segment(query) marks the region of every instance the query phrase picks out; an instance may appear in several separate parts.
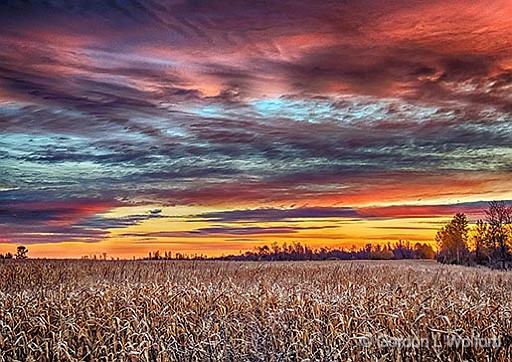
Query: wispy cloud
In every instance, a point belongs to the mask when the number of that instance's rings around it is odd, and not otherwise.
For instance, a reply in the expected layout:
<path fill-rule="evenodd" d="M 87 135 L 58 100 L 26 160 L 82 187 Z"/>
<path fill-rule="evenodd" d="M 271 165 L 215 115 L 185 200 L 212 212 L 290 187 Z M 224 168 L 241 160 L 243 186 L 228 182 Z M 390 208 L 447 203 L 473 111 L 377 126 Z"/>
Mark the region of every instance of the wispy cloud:
<path fill-rule="evenodd" d="M 212 212 L 197 215 L 190 221 L 229 222 L 265 222 L 288 221 L 299 221 L 303 219 L 354 219 L 405 218 L 430 218 L 450 216 L 458 212 L 464 212 L 472 216 L 482 215 L 488 204 L 488 202 L 479 202 L 439 205 L 399 205 L 376 207 L 363 207 L 359 208 L 341 207 L 308 207 L 286 208 L 267 208 L 235 210 Z"/>
<path fill-rule="evenodd" d="M 512 6 L 506 1 L 437 1 L 328 1 L 320 3 L 281 1 L 248 4 L 234 1 L 187 2 L 141 1 L 128 2 L 35 0 L 21 2 L 8 0 L 0 3 L 0 204 L 5 205 L 0 214 L 6 240 L 22 239 L 21 224 L 52 222 L 73 227 L 54 237 L 35 228 L 27 238 L 45 240 L 98 240 L 109 234 L 107 230 L 142 223 L 143 219 L 108 220 L 101 214 L 122 205 L 185 205 L 237 209 L 230 214 L 210 212 L 210 220 L 287 220 L 303 217 L 388 218 L 410 216 L 423 217 L 454 212 L 454 208 L 436 205 L 509 198 L 512 133 L 510 129 L 512 70 Z M 100 206 L 86 212 L 73 206 L 76 200 L 92 200 Z M 41 205 L 27 210 L 29 203 Z M 420 206 L 402 208 L 401 204 Z"/>
<path fill-rule="evenodd" d="M 94 200 L 68 200 L 64 201 L 44 202 L 2 202 L 0 212 L 0 230 L 5 240 L 29 244 L 53 243 L 74 241 L 87 242 L 98 242 L 109 236 L 109 230 L 131 226 L 140 224 L 146 220 L 158 218 L 165 218 L 158 209 L 149 210 L 145 213 L 116 217 L 110 217 L 103 214 L 122 204 L 118 202 L 109 202 Z"/>

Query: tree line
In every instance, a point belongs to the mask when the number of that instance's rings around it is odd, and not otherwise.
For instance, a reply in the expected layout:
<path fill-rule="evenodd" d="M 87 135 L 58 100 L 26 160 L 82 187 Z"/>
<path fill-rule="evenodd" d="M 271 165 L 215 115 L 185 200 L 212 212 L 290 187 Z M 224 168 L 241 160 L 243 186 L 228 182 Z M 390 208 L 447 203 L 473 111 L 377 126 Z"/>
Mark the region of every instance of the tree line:
<path fill-rule="evenodd" d="M 413 244 L 407 241 L 399 241 L 393 244 L 389 243 L 382 245 L 379 244 L 375 245 L 369 243 L 359 249 L 354 246 L 350 249 L 321 247 L 322 248 L 312 248 L 297 242 L 289 244 L 285 243 L 281 245 L 275 243 L 258 247 L 251 251 L 245 252 L 244 254 L 223 256 L 215 259 L 224 260 L 232 260 L 241 261 L 245 260 L 254 261 L 289 261 L 312 260 L 389 260 L 412 259 L 433 259 L 436 253 L 430 245 L 423 243 L 417 243 Z"/>
<path fill-rule="evenodd" d="M 488 208 L 485 212 L 485 218 L 477 220 L 475 226 L 470 228 L 468 219 L 466 215 L 462 213 L 457 213 L 450 222 L 445 225 L 437 232 L 435 240 L 438 246 L 437 260 L 442 263 L 473 265 L 484 265 L 489 267 L 507 269 L 512 266 L 512 207 L 506 203 L 501 201 L 489 202 Z"/>
<path fill-rule="evenodd" d="M 4 254 L 0 253 L 0 260 L 11 259 L 15 259 L 13 258 L 20 259 L 27 259 L 28 257 L 28 249 L 24 246 L 18 246 L 15 254 L 8 252 Z"/>
<path fill-rule="evenodd" d="M 172 254 L 171 252 L 151 252 L 141 260 L 206 260 L 259 261 L 329 260 L 390 260 L 413 259 L 436 259 L 440 263 L 471 265 L 483 265 L 494 268 L 508 269 L 512 267 L 512 206 L 502 201 L 489 202 L 484 218 L 480 219 L 471 227 L 467 216 L 463 213 L 458 213 L 446 224 L 439 229 L 435 237 L 437 252 L 427 243 L 411 243 L 407 241 L 400 241 L 383 245 L 369 243 L 357 249 L 354 245 L 351 249 L 326 247 L 314 248 L 297 242 L 280 244 L 276 242 L 269 245 L 259 246 L 250 251 L 243 253 L 214 257 L 198 254 L 189 255 L 181 253 Z M 17 247 L 15 254 L 10 253 L 0 254 L 0 259 L 27 259 L 29 250 L 23 245 Z M 103 253 L 103 260 L 107 259 L 106 253 Z"/>
<path fill-rule="evenodd" d="M 298 242 L 280 244 L 276 242 L 269 245 L 257 246 L 253 250 L 242 253 L 218 257 L 208 257 L 204 255 L 190 255 L 177 253 L 173 256 L 169 251 L 162 254 L 158 251 L 150 253 L 144 260 L 205 260 L 244 261 L 289 261 L 312 260 L 389 260 L 412 259 L 434 259 L 436 254 L 432 247 L 425 243 L 417 243 L 413 244 L 407 241 L 399 241 L 393 244 L 389 243 L 382 245 L 378 245 L 367 244 L 359 249 L 354 246 L 350 249 L 321 247 L 322 248 L 313 248 Z"/>

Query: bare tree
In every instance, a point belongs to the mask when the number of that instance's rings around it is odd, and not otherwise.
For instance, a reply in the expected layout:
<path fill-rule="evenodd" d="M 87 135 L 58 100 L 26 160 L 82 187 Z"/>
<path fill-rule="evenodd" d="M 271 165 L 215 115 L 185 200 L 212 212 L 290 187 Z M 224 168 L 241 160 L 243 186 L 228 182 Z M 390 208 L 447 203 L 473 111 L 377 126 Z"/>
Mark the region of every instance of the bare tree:
<path fill-rule="evenodd" d="M 484 220 L 480 219 L 476 223 L 473 234 L 473 243 L 475 254 L 475 258 L 476 262 L 480 264 L 484 264 L 488 262 L 489 258 L 488 241 L 487 242 L 488 236 L 488 230 L 489 232 L 488 224 Z"/>
<path fill-rule="evenodd" d="M 506 264 L 506 263 L 510 258 L 512 226 L 512 207 L 501 201 L 489 202 L 489 208 L 486 212 L 486 219 L 488 226 L 488 231 L 486 241 L 487 247 L 491 250 L 492 258 L 501 262 L 504 269 Z"/>

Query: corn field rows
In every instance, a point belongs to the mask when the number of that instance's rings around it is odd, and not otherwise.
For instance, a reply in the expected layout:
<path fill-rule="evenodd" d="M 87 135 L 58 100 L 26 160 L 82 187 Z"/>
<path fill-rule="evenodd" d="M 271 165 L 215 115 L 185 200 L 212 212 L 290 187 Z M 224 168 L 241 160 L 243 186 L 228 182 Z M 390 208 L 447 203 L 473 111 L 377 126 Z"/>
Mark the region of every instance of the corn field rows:
<path fill-rule="evenodd" d="M 477 360 L 507 361 L 512 359 L 512 273 L 483 269 L 441 265 L 429 262 L 297 262 L 270 263 L 184 262 L 79 261 L 9 260 L 0 263 L 0 361 L 313 361 L 449 361 Z M 396 348 L 366 342 L 376 336 L 395 338 L 426 338 L 434 340 L 457 336 L 500 337 L 500 348 L 468 348 L 433 345 Z"/>

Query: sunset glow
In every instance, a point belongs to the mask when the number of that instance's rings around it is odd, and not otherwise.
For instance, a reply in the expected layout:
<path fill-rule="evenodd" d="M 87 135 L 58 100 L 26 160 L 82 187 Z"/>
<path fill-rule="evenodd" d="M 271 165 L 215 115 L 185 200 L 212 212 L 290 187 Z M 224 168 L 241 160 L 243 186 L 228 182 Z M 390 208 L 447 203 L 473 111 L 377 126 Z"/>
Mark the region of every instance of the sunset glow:
<path fill-rule="evenodd" d="M 12 251 L 20 244 L 28 246 L 32 257 L 76 257 L 106 253 L 111 257 L 136 258 L 154 250 L 215 255 L 241 252 L 263 244 L 298 241 L 314 246 L 350 246 L 401 240 L 432 242 L 438 226 L 457 212 L 465 212 L 474 222 L 490 200 L 512 200 L 512 3 L 508 1 L 384 1 L 370 0 L 310 2 L 154 1 L 153 2 L 57 1 L 3 1 L 0 5 L 0 252 Z"/>

